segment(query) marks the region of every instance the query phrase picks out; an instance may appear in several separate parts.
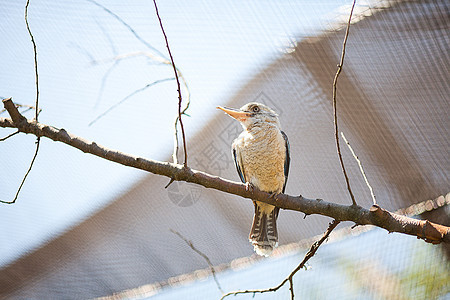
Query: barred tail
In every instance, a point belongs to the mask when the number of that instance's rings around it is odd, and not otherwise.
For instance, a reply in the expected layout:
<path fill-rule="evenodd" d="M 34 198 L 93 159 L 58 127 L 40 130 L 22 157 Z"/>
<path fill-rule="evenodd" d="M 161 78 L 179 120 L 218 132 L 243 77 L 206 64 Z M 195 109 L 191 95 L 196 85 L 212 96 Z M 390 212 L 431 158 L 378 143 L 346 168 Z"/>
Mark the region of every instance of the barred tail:
<path fill-rule="evenodd" d="M 249 237 L 249 239 L 253 246 L 255 251 L 258 255 L 267 256 L 273 251 L 273 248 L 277 246 L 278 242 L 278 237 L 276 221 L 277 219 L 279 208 L 274 206 L 262 203 L 255 203 L 255 214 L 253 219 L 253 223 Z"/>

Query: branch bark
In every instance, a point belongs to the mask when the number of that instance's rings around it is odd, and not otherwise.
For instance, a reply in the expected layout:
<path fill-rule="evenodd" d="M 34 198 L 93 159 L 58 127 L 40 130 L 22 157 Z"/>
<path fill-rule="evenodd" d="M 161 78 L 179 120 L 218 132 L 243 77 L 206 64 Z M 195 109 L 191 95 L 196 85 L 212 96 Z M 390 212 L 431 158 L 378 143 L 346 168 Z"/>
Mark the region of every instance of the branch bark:
<path fill-rule="evenodd" d="M 359 225 L 373 225 L 385 229 L 390 232 L 396 232 L 415 236 L 435 244 L 443 242 L 450 243 L 450 227 L 437 224 L 424 220 L 419 220 L 393 213 L 383 209 L 377 205 L 373 205 L 370 210 L 356 205 L 348 206 L 325 201 L 321 199 L 309 199 L 302 196 L 292 196 L 285 194 L 281 194 L 276 197 L 255 188 L 251 191 L 246 189 L 244 184 L 235 182 L 178 164 L 164 162 L 138 157 L 107 148 L 96 143 L 71 134 L 65 130 L 26 119 L 25 117 L 16 115 L 17 123 L 8 118 L 0 118 L 0 127 L 11 128 L 17 128 L 20 132 L 34 135 L 38 137 L 45 137 L 55 141 L 61 142 L 87 153 L 124 165 L 168 177 L 174 180 L 189 182 L 228 193 L 274 205 L 284 209 L 302 212 L 308 215 L 317 214 L 330 217 L 339 221 L 352 221 Z M 10 115 L 16 114 L 16 109 L 11 99 L 4 99 L 4 105 Z"/>

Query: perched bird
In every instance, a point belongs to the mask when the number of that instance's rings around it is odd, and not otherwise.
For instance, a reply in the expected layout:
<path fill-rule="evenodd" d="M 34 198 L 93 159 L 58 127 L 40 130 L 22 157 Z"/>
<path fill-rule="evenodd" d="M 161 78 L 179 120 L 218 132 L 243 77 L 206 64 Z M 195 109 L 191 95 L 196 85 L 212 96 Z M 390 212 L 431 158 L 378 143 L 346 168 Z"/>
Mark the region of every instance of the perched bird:
<path fill-rule="evenodd" d="M 240 179 L 250 189 L 254 186 L 263 191 L 270 193 L 274 196 L 280 193 L 284 193 L 289 171 L 290 157 L 289 143 L 286 134 L 282 131 L 278 116 L 271 108 L 259 103 L 253 102 L 245 105 L 238 110 L 221 107 L 217 107 L 241 123 L 243 131 L 234 141 L 232 145 L 232 153 Z M 278 244 L 278 235 L 276 222 L 279 212 L 279 208 L 259 201 L 253 201 L 255 209 L 249 240 L 252 244 L 256 253 L 267 257 Z"/>

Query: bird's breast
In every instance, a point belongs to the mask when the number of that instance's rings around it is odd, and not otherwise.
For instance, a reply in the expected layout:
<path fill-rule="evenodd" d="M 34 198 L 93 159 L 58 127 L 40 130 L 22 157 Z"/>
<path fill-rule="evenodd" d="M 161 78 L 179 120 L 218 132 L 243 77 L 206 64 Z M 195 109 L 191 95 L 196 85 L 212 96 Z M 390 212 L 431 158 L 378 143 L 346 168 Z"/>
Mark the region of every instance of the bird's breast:
<path fill-rule="evenodd" d="M 284 165 L 286 157 L 286 148 L 284 139 L 279 129 L 266 128 L 255 132 L 244 132 L 235 142 L 235 146 L 238 147 L 241 155 L 245 178 L 251 183 L 263 191 L 281 193 L 285 180 L 284 169 Z"/>

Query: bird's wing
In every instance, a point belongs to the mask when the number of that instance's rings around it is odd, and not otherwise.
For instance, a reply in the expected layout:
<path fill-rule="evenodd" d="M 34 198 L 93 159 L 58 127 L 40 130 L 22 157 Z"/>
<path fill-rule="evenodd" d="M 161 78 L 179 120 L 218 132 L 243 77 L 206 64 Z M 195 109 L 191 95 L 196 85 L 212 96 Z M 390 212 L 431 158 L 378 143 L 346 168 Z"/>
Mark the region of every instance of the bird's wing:
<path fill-rule="evenodd" d="M 246 179 L 245 179 L 242 161 L 241 156 L 239 152 L 239 149 L 233 143 L 232 150 L 233 157 L 238 174 L 240 178 L 243 183 L 246 183 Z"/>
<path fill-rule="evenodd" d="M 290 147 L 287 135 L 286 135 L 282 130 L 281 133 L 285 141 L 286 153 L 285 161 L 284 166 L 285 181 L 283 186 L 282 193 L 284 193 L 288 177 L 290 164 Z"/>

